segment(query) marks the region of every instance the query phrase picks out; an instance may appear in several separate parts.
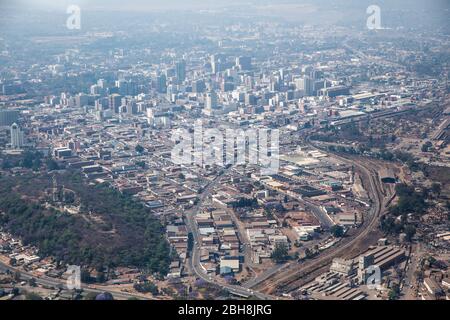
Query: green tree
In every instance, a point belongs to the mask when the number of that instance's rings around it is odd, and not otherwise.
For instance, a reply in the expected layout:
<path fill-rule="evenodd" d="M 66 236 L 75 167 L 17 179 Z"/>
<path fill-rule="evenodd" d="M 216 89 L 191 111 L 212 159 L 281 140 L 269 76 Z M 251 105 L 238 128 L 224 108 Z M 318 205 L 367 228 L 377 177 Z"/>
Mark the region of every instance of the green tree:
<path fill-rule="evenodd" d="M 338 225 L 333 225 L 330 229 L 330 231 L 334 237 L 338 238 L 343 237 L 344 233 L 344 230 L 342 226 Z"/>
<path fill-rule="evenodd" d="M 426 143 L 422 145 L 421 150 L 423 152 L 429 152 L 429 151 L 432 147 L 432 143 L 429 141 L 426 142 Z"/>
<path fill-rule="evenodd" d="M 137 144 L 139 145 L 136 145 L 135 150 L 137 153 L 143 153 L 145 149 L 141 145 Z"/>
<path fill-rule="evenodd" d="M 43 300 L 41 296 L 36 293 L 32 292 L 27 292 L 25 296 L 25 299 L 28 300 Z"/>
<path fill-rule="evenodd" d="M 288 256 L 288 249 L 287 245 L 283 243 L 278 243 L 280 244 L 276 244 L 275 248 L 272 253 L 271 256 L 272 260 L 276 263 L 281 263 L 287 260 Z"/>
<path fill-rule="evenodd" d="M 400 289 L 398 284 L 394 283 L 391 288 L 388 294 L 388 299 L 390 300 L 394 300 L 398 299 L 398 298 L 400 294 Z"/>
<path fill-rule="evenodd" d="M 439 197 L 441 193 L 441 184 L 439 183 L 433 183 L 431 187 L 431 191 Z"/>
<path fill-rule="evenodd" d="M 49 159 L 48 158 L 46 162 L 47 170 L 49 171 L 58 170 L 59 168 L 59 167 L 58 163 L 54 160 L 50 158 Z"/>
<path fill-rule="evenodd" d="M 143 283 L 138 283 L 134 284 L 134 289 L 139 292 L 144 293 L 150 293 L 154 296 L 155 296 L 159 295 L 159 290 L 157 286 L 152 282 L 145 282 Z"/>

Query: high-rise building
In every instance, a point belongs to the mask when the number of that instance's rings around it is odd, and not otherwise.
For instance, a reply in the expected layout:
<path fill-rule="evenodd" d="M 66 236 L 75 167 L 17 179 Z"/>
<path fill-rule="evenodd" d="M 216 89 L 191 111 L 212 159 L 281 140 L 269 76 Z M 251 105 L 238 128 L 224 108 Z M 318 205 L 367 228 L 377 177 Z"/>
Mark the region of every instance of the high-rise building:
<path fill-rule="evenodd" d="M 15 123 L 14 122 L 11 126 L 10 130 L 11 136 L 11 147 L 14 149 L 20 149 L 24 144 L 24 138 L 23 133 L 19 126 Z"/>
<path fill-rule="evenodd" d="M 251 57 L 243 56 L 236 58 L 236 65 L 239 69 L 243 71 L 252 69 L 252 62 Z"/>
<path fill-rule="evenodd" d="M 138 113 L 138 109 L 137 104 L 135 99 L 131 99 L 127 101 L 126 104 L 127 113 L 131 115 L 136 115 Z"/>
<path fill-rule="evenodd" d="M 109 107 L 113 112 L 117 114 L 120 113 L 120 107 L 122 103 L 122 96 L 118 94 L 113 94 L 109 96 Z"/>
<path fill-rule="evenodd" d="M 222 54 L 214 54 L 216 55 L 211 55 L 210 61 L 211 65 L 212 73 L 215 74 L 219 72 L 223 71 L 223 65 L 225 62 L 225 56 Z"/>
<path fill-rule="evenodd" d="M 234 90 L 234 83 L 232 82 L 223 80 L 221 84 L 221 90 L 224 92 L 229 92 Z"/>
<path fill-rule="evenodd" d="M 100 79 L 97 81 L 97 85 L 103 89 L 106 89 L 108 85 L 107 86 L 107 81 L 104 79 Z"/>
<path fill-rule="evenodd" d="M 119 80 L 117 81 L 116 82 L 116 87 L 118 88 L 118 92 L 119 94 L 124 96 L 129 94 L 128 85 L 130 84 L 125 80 Z"/>
<path fill-rule="evenodd" d="M 207 94 L 206 101 L 206 109 L 212 110 L 210 109 L 216 109 L 218 105 L 218 103 L 217 94 L 214 92 L 216 91 L 211 91 Z"/>
<path fill-rule="evenodd" d="M 298 90 L 303 90 L 305 95 L 308 96 L 312 95 L 313 93 L 313 81 L 309 76 L 305 76 L 305 77 L 297 79 L 296 82 L 296 86 Z"/>
<path fill-rule="evenodd" d="M 245 96 L 245 103 L 246 105 L 250 105 L 253 106 L 257 104 L 257 99 L 255 95 L 251 93 L 246 93 Z"/>
<path fill-rule="evenodd" d="M 166 75 L 162 74 L 161 74 L 157 77 L 156 82 L 156 88 L 157 92 L 162 93 L 167 93 L 167 80 Z"/>
<path fill-rule="evenodd" d="M 192 91 L 195 93 L 201 93 L 205 92 L 206 86 L 204 80 L 200 79 L 198 80 L 193 81 L 192 86 Z"/>
<path fill-rule="evenodd" d="M 89 99 L 88 95 L 81 93 L 75 97 L 76 105 L 77 108 L 81 108 L 89 104 Z"/>
<path fill-rule="evenodd" d="M 10 126 L 18 120 L 20 112 L 16 110 L 0 110 L 0 126 Z"/>
<path fill-rule="evenodd" d="M 178 83 L 182 83 L 186 78 L 186 64 L 185 60 L 182 60 L 176 63 L 176 75 Z"/>

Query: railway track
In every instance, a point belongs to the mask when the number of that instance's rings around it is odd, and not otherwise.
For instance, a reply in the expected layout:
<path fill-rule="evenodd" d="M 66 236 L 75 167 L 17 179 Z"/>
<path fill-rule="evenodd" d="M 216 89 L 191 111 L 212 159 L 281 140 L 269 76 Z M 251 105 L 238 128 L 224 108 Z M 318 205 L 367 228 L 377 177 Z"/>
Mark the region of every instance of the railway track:
<path fill-rule="evenodd" d="M 334 258 L 355 253 L 361 251 L 365 251 L 372 243 L 372 239 L 371 234 L 377 231 L 379 219 L 383 213 L 387 202 L 377 171 L 371 166 L 337 155 L 333 156 L 347 163 L 351 162 L 365 178 L 362 180 L 368 183 L 367 187 L 372 203 L 372 205 L 366 218 L 356 234 L 349 238 L 341 240 L 339 247 L 333 247 L 327 250 L 315 258 L 308 260 L 300 265 L 296 262 L 291 264 L 281 272 L 273 276 L 266 279 L 260 283 L 254 285 L 254 289 L 271 294 L 281 292 L 286 293 L 294 290 L 319 274 L 331 263 Z M 319 147 L 309 144 L 315 148 L 320 149 Z"/>

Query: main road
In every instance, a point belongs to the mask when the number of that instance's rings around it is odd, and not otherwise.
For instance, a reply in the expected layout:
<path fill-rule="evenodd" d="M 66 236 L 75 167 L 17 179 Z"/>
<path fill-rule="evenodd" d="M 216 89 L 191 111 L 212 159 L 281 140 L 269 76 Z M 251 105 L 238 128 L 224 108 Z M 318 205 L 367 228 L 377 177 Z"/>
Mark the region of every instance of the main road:
<path fill-rule="evenodd" d="M 20 273 L 21 280 L 29 280 L 33 278 L 35 279 L 37 284 L 40 285 L 58 288 L 67 288 L 67 284 L 65 280 L 61 279 L 53 278 L 45 276 L 38 277 L 30 273 L 11 266 L 0 261 L 0 271 L 9 271 L 13 273 L 18 272 Z M 146 296 L 135 294 L 123 292 L 119 292 L 105 287 L 98 286 L 94 287 L 86 284 L 81 284 L 81 289 L 86 292 L 90 292 L 99 294 L 106 292 L 110 293 L 116 298 L 125 300 L 131 298 L 145 299 L 149 300 L 153 300 L 155 299 Z"/>
<path fill-rule="evenodd" d="M 209 283 L 214 284 L 228 291 L 233 294 L 243 296 L 253 296 L 259 299 L 265 300 L 275 298 L 270 296 L 241 286 L 225 284 L 218 281 L 212 276 L 207 274 L 201 265 L 200 258 L 200 249 L 199 245 L 200 239 L 196 222 L 195 221 L 195 215 L 202 207 L 205 200 L 210 195 L 212 190 L 219 182 L 221 177 L 225 176 L 232 168 L 231 166 L 226 168 L 210 182 L 208 184 L 202 191 L 196 204 L 190 209 L 185 212 L 187 229 L 191 233 L 194 242 L 190 258 L 188 260 L 190 270 L 198 277 Z"/>

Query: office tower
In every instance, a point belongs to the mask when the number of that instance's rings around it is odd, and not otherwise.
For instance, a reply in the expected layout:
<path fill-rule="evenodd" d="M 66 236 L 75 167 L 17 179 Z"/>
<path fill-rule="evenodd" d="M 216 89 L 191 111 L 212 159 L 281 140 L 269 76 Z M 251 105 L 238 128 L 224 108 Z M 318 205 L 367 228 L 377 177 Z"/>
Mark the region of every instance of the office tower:
<path fill-rule="evenodd" d="M 221 90 L 224 92 L 229 92 L 234 90 L 234 83 L 230 81 L 223 80 L 221 84 Z"/>
<path fill-rule="evenodd" d="M 251 57 L 243 56 L 236 58 L 236 66 L 242 71 L 251 70 L 252 68 L 252 64 Z"/>
<path fill-rule="evenodd" d="M 19 111 L 15 110 L 0 110 L 0 126 L 10 126 L 14 123 L 18 121 L 19 115 Z"/>
<path fill-rule="evenodd" d="M 293 100 L 294 98 L 294 91 L 292 90 L 288 90 L 286 94 L 287 96 L 287 100 L 290 101 L 288 100 Z"/>
<path fill-rule="evenodd" d="M 23 133 L 20 128 L 16 123 L 13 123 L 11 126 L 10 130 L 11 136 L 11 147 L 14 149 L 20 149 L 24 144 L 24 140 Z"/>
<path fill-rule="evenodd" d="M 279 71 L 280 77 L 280 78 L 283 82 L 285 79 L 285 73 L 284 69 L 281 68 Z"/>
<path fill-rule="evenodd" d="M 195 93 L 201 93 L 205 92 L 206 86 L 204 80 L 200 79 L 198 80 L 193 81 L 192 86 L 192 91 Z"/>
<path fill-rule="evenodd" d="M 177 96 L 178 91 L 175 85 L 171 84 L 167 87 L 167 100 L 172 101 L 170 102 L 175 102 L 176 94 Z"/>
<path fill-rule="evenodd" d="M 109 107 L 113 112 L 117 114 L 120 112 L 120 108 L 122 101 L 122 96 L 118 94 L 113 94 L 109 96 Z"/>
<path fill-rule="evenodd" d="M 272 92 L 278 91 L 280 90 L 280 86 L 279 82 L 275 79 L 271 79 L 270 83 L 270 87 L 269 87 Z"/>
<path fill-rule="evenodd" d="M 183 60 L 180 61 L 176 63 L 176 75 L 178 83 L 180 84 L 185 81 L 186 77 L 186 62 Z"/>
<path fill-rule="evenodd" d="M 106 89 L 107 85 L 107 83 L 105 79 L 100 79 L 97 81 L 97 85 L 103 89 Z"/>
<path fill-rule="evenodd" d="M 309 96 L 313 94 L 313 81 L 309 76 L 305 76 L 305 77 L 297 79 L 296 82 L 296 86 L 298 90 L 303 90 L 305 95 L 305 96 Z"/>
<path fill-rule="evenodd" d="M 310 78 L 314 79 L 312 80 L 317 80 L 322 78 L 323 76 L 323 72 L 320 70 L 314 69 L 312 70 L 311 70 L 309 74 Z"/>
<path fill-rule="evenodd" d="M 104 91 L 102 87 L 98 85 L 92 85 L 90 88 L 90 94 L 93 95 L 99 95 L 103 94 Z"/>
<path fill-rule="evenodd" d="M 319 91 L 325 87 L 325 81 L 323 80 L 316 80 L 314 81 L 313 82 L 313 94 L 316 95 L 320 92 Z"/>
<path fill-rule="evenodd" d="M 116 86 L 118 89 L 118 93 L 123 96 L 128 95 L 128 82 L 125 80 L 119 80 L 117 81 L 116 82 Z"/>
<path fill-rule="evenodd" d="M 257 100 L 256 96 L 250 93 L 246 93 L 245 98 L 245 103 L 246 105 L 250 105 L 253 106 L 257 104 Z"/>
<path fill-rule="evenodd" d="M 225 61 L 225 58 L 223 54 L 214 54 L 216 55 L 211 55 L 211 65 L 212 73 L 215 74 L 219 72 L 223 71 L 223 65 Z"/>
<path fill-rule="evenodd" d="M 131 80 L 129 81 L 128 82 L 128 90 L 127 94 L 133 96 L 137 95 L 138 93 L 138 85 L 136 81 Z"/>
<path fill-rule="evenodd" d="M 127 112 L 127 114 L 132 115 L 136 115 L 138 113 L 138 109 L 137 104 L 135 99 L 129 99 L 126 104 Z"/>
<path fill-rule="evenodd" d="M 164 73 L 166 77 L 166 79 L 174 77 L 176 77 L 176 68 L 169 68 L 165 69 Z"/>
<path fill-rule="evenodd" d="M 167 80 L 166 75 L 162 74 L 161 74 L 157 77 L 156 82 L 156 89 L 158 93 L 167 93 Z"/>
<path fill-rule="evenodd" d="M 75 98 L 75 104 L 77 108 L 81 108 L 89 104 L 89 98 L 86 94 L 80 93 Z"/>
<path fill-rule="evenodd" d="M 310 74 L 313 70 L 314 68 L 311 66 L 303 66 L 302 69 L 302 73 L 304 73 L 306 75 L 310 75 Z"/>
<path fill-rule="evenodd" d="M 214 92 L 216 91 L 211 91 L 207 94 L 206 101 L 206 109 L 212 110 L 210 109 L 216 109 L 218 105 L 218 103 L 217 94 Z"/>

